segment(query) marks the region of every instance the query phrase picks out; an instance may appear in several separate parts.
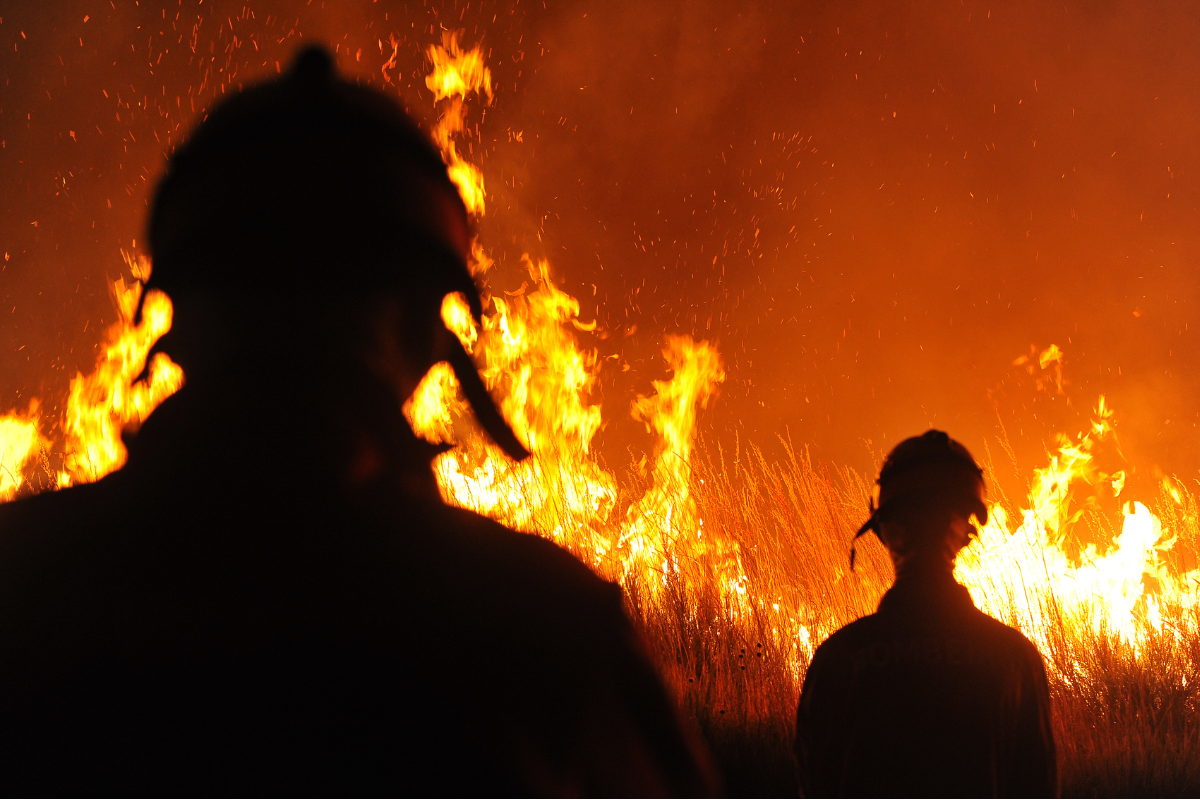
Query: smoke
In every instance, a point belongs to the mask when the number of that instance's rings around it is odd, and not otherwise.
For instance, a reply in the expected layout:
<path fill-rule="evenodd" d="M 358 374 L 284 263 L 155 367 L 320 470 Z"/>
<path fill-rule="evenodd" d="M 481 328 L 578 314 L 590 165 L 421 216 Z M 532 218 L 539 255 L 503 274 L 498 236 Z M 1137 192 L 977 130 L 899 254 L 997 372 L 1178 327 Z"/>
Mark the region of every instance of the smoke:
<path fill-rule="evenodd" d="M 148 198 L 168 152 L 222 95 L 286 66 L 298 45 L 312 40 L 330 44 L 343 71 L 401 97 L 418 118 L 433 119 L 422 51 L 447 29 L 463 30 L 466 45 L 483 42 L 498 90 L 492 107 L 472 107 L 468 157 L 483 167 L 490 199 L 480 233 L 498 261 L 491 285 L 516 290 L 521 252 L 549 258 L 555 275 L 606 331 L 592 343 L 605 355 L 603 451 L 618 467 L 640 440 L 627 404 L 667 370 L 660 351 L 666 333 L 714 340 L 727 362 L 727 383 L 701 423 L 712 441 L 773 446 L 778 434 L 812 446 L 816 456 L 864 468 L 896 441 L 935 425 L 1003 462 L 995 441 L 1003 422 L 1023 469 L 1040 464 L 1049 435 L 1081 430 L 1099 393 L 1113 405 L 1124 452 L 1143 472 L 1193 473 L 1200 443 L 1194 266 L 1200 247 L 1196 134 L 1200 122 L 1198 20 L 1187 4 L 943 2 L 796 4 L 695 2 L 447 3 L 433 6 L 394 2 L 315 3 L 114 0 L 3 8 L 0 28 L 0 73 L 6 82 L 0 115 L 1 248 L 10 254 L 0 275 L 0 412 L 38 393 L 62 395 L 73 371 L 90 369 L 103 323 L 113 317 L 104 282 L 122 268 L 118 249 L 141 237 Z M 1064 394 L 1011 364 L 1015 358 L 1054 342 L 1066 352 Z M 396 66 L 384 77 L 391 36 L 398 41 Z"/>

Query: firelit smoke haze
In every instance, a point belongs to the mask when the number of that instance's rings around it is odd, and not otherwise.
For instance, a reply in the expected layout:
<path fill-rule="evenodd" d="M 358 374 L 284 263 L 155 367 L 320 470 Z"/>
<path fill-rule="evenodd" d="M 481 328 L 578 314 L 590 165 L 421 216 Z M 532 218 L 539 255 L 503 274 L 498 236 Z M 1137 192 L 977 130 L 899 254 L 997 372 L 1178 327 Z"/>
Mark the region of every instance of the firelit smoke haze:
<path fill-rule="evenodd" d="M 447 30 L 459 30 L 467 47 L 482 42 L 495 80 L 495 101 L 473 111 L 462 146 L 484 173 L 489 198 L 480 233 L 499 263 L 487 280 L 493 293 L 521 287 L 521 253 L 548 258 L 559 281 L 604 332 L 583 342 L 608 357 L 600 388 L 609 425 L 599 436 L 609 461 L 622 465 L 641 440 L 627 403 L 666 373 L 660 351 L 666 333 L 715 341 L 725 359 L 727 380 L 700 423 L 709 438 L 768 446 L 782 433 L 825 459 L 869 468 L 871 455 L 926 427 L 943 427 L 984 457 L 1004 426 L 1024 470 L 1044 463 L 1044 443 L 1054 432 L 1082 429 L 1100 393 L 1115 410 L 1126 456 L 1144 472 L 1192 473 L 1200 440 L 1200 357 L 1189 324 L 1198 319 L 1194 270 L 1200 251 L 1197 133 L 1200 128 L 1200 21 L 1188 4 L 939 2 L 826 4 L 586 2 L 464 3 L 89 0 L 54 3 L 0 2 L 0 251 L 0 413 L 42 395 L 51 408 L 77 370 L 91 369 L 104 327 L 116 317 L 106 286 L 124 267 L 120 250 L 142 242 L 148 198 L 173 146 L 226 93 L 283 69 L 304 42 L 327 43 L 343 71 L 402 99 L 419 120 L 434 118 L 424 53 Z M 1013 360 L 1054 343 L 1064 351 L 1062 393 L 1051 368 L 1031 374 Z"/>

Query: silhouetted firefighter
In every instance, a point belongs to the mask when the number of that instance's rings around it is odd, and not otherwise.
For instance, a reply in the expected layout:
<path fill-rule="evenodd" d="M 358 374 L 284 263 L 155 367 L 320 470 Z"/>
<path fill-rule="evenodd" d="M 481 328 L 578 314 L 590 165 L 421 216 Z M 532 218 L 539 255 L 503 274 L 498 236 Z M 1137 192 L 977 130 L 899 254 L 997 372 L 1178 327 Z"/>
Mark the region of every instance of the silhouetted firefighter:
<path fill-rule="evenodd" d="M 954 558 L 976 532 L 969 519 L 987 522 L 982 472 L 966 449 L 942 432 L 933 430 L 900 443 L 886 459 L 879 476 L 879 504 L 857 535 L 874 530 L 892 555 L 897 578 L 874 613 L 840 629 L 819 647 L 807 672 L 798 711 L 796 749 L 802 793 L 808 796 L 1044 796 L 1057 794 L 1057 772 L 1046 675 L 1040 653 L 1022 634 L 975 609 L 967 590 L 953 579 Z"/>
<path fill-rule="evenodd" d="M 428 464 L 436 449 L 413 436 L 399 410 L 430 365 L 448 359 L 486 431 L 515 459 L 525 454 L 438 311 L 447 292 L 463 292 L 478 317 L 481 299 L 466 268 L 467 214 L 436 150 L 390 99 L 336 78 L 327 54 L 302 53 L 290 74 L 235 96 L 216 109 L 172 160 L 154 203 L 150 229 L 155 285 L 175 299 L 176 326 L 161 344 L 185 369 L 187 384 L 156 411 L 132 441 L 128 466 L 95 484 L 41 495 L 0 508 L 0 785 L 7 794 L 241 794 L 308 795 L 705 794 L 712 788 L 621 606 L 621 594 L 556 545 L 442 504 Z"/>

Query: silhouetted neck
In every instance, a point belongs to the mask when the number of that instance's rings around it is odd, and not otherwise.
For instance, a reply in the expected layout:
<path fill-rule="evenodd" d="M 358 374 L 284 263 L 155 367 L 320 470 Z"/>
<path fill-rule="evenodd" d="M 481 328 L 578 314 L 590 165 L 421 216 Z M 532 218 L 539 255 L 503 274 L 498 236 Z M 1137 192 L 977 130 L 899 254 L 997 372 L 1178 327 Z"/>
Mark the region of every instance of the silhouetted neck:
<path fill-rule="evenodd" d="M 429 466 L 434 448 L 411 434 L 395 394 L 348 358 L 340 365 L 297 359 L 284 361 L 244 358 L 210 369 L 194 381 L 185 376 L 185 386 L 160 407 L 129 442 L 131 466 L 183 483 L 209 485 L 216 491 L 237 491 L 239 486 L 291 495 L 305 490 L 354 492 L 354 487 L 376 480 L 438 496 Z"/>
<path fill-rule="evenodd" d="M 927 562 L 909 562 L 904 570 L 898 573 L 892 588 L 885 594 L 879 605 L 879 613 L 900 613 L 905 616 L 960 611 L 974 607 L 968 590 L 956 581 L 952 570 Z"/>
<path fill-rule="evenodd" d="M 912 556 L 904 558 L 894 558 L 897 582 L 903 579 L 907 581 L 934 582 L 953 581 L 954 562 L 937 554 L 920 556 Z"/>

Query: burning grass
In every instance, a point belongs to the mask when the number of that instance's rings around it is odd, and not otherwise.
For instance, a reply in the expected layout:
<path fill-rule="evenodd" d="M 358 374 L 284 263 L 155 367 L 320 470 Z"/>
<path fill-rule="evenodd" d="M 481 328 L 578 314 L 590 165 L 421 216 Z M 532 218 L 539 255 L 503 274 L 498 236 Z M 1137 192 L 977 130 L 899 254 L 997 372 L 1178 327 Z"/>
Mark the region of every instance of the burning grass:
<path fill-rule="evenodd" d="M 553 284 L 548 263 L 525 260 L 534 289 L 491 295 L 479 328 L 451 297 L 442 316 L 474 356 L 507 417 L 535 455 L 520 465 L 508 461 L 473 427 L 451 377 L 435 368 L 404 411 L 420 435 L 456 445 L 434 463 L 444 499 L 563 544 L 600 574 L 624 586 L 631 613 L 643 624 L 664 677 L 710 742 L 733 792 L 758 794 L 795 793 L 790 749 L 794 712 L 805 670 L 817 645 L 835 629 L 873 610 L 891 580 L 891 565 L 878 542 L 865 546 L 856 572 L 848 568 L 848 539 L 864 515 L 871 483 L 853 471 L 814 465 L 807 452 L 785 445 L 783 461 L 770 462 L 758 448 L 695 447 L 696 416 L 726 376 L 717 348 L 682 335 L 667 337 L 663 354 L 674 376 L 633 402 L 632 411 L 659 438 L 652 465 L 623 486 L 589 451 L 601 421 L 600 408 L 589 400 L 599 369 L 595 353 L 579 346 L 575 333 L 596 327 L 578 320 L 579 304 Z M 1200 790 L 1195 679 L 1200 661 L 1200 520 L 1195 495 L 1179 481 L 1166 480 L 1152 506 L 1124 501 L 1125 471 L 1103 472 L 1095 456 L 1103 448 L 1116 449 L 1112 410 L 1100 397 L 1089 428 L 1074 438 L 1061 436 L 1046 468 L 1036 470 L 1020 506 L 1001 495 L 978 539 L 960 558 L 958 575 L 983 610 L 1025 631 L 1047 658 L 1055 699 L 1065 793 L 1193 794 Z M 445 80 L 462 56 L 450 39 L 444 49 L 431 48 L 431 85 L 458 87 L 437 95 L 446 104 L 434 132 L 449 165 L 461 161 L 449 136 L 461 128 L 462 101 L 488 84 L 486 67 Z M 1013 362 L 1062 393 L 1063 351 L 1053 345 Z M 468 204 L 484 185 L 478 171 L 460 171 L 455 177 Z M 492 260 L 475 242 L 476 275 L 483 276 Z M 1104 509 L 1121 501 L 1120 524 Z"/>
<path fill-rule="evenodd" d="M 806 451 L 784 446 L 785 458 L 770 462 L 756 446 L 727 451 L 693 444 L 697 406 L 710 395 L 721 367 L 711 348 L 674 338 L 664 353 L 676 375 L 633 406 L 661 437 L 653 469 L 622 486 L 588 454 L 586 435 L 572 448 L 545 426 L 599 417 L 576 390 L 542 395 L 571 398 L 565 405 L 535 403 L 511 391 L 504 409 L 523 436 L 547 443 L 528 465 L 510 465 L 462 419 L 452 391 L 441 396 L 443 430 L 456 432 L 457 446 L 435 464 L 446 501 L 480 510 L 518 527 L 552 538 L 626 590 L 630 611 L 643 624 L 662 674 L 710 743 L 734 792 L 760 795 L 794 792 L 791 749 L 794 712 L 805 670 L 817 645 L 835 629 L 873 610 L 891 581 L 891 565 L 878 542 L 864 544 L 855 572 L 848 565 L 848 540 L 865 514 L 871 483 L 855 471 L 814 464 Z M 1039 645 L 1048 665 L 1055 702 L 1063 786 L 1066 794 L 1194 794 L 1200 787 L 1200 706 L 1194 677 L 1200 666 L 1200 510 L 1196 494 L 1178 480 L 1164 480 L 1150 504 L 1121 502 L 1119 512 L 1105 513 L 1124 491 L 1124 473 L 1100 472 L 1095 456 L 1114 445 L 1113 412 L 1100 400 L 1089 428 L 1074 439 L 1062 436 L 1046 467 L 1035 471 L 1021 508 L 1002 495 L 976 541 L 960 556 L 958 576 L 985 611 L 1022 630 Z M 500 307 L 485 320 L 481 344 L 500 330 L 509 349 L 523 340 L 508 314 L 526 315 L 533 306 Z M 533 336 L 554 345 L 538 359 L 560 347 L 564 363 L 577 363 L 573 338 Z M 495 374 L 525 374 L 528 351 Z M 539 291 L 555 292 L 544 269 Z M 476 352 L 492 365 L 486 346 Z"/>
<path fill-rule="evenodd" d="M 1049 591 L 1041 591 L 1038 605 L 1046 610 L 1043 653 L 1049 666 L 1063 794 L 1069 796 L 1194 796 L 1200 789 L 1200 640 L 1197 609 L 1170 608 L 1169 623 L 1157 629 L 1146 619 L 1138 626 L 1136 646 L 1115 630 L 1093 632 L 1064 610 Z M 738 540 L 750 580 L 791 608 L 812 609 L 808 617 L 796 620 L 796 629 L 810 631 L 814 646 L 825 634 L 873 609 L 891 581 L 891 568 L 882 547 L 874 540 L 862 546 L 854 573 L 848 571 L 848 539 L 863 517 L 869 483 L 855 472 L 814 465 L 805 452 L 787 448 L 784 460 L 771 463 L 755 446 L 731 454 L 703 446 L 694 468 L 695 501 L 707 528 Z M 776 795 L 796 792 L 791 749 L 796 704 L 811 648 L 781 634 L 780 615 L 770 603 L 748 610 L 713 590 L 690 591 L 684 581 L 667 576 L 668 589 L 651 602 L 636 587 L 629 592 L 630 611 L 642 621 L 663 676 L 708 740 L 733 794 Z M 1167 568 L 1181 570 L 1200 552 L 1195 492 L 1181 493 L 1179 501 L 1165 488 L 1151 509 L 1177 537 Z M 1015 603 L 1009 613 L 1018 617 L 1027 606 Z"/>
<path fill-rule="evenodd" d="M 524 258 L 530 279 L 515 292 L 492 293 L 478 327 L 455 295 L 445 301 L 442 318 L 473 354 L 512 427 L 535 454 L 519 465 L 508 460 L 475 426 L 450 370 L 436 365 L 403 410 L 417 433 L 455 445 L 433 464 L 444 498 L 553 540 L 625 590 L 630 613 L 642 624 L 661 674 L 709 742 L 733 794 L 795 794 L 791 752 L 794 712 L 805 672 L 816 646 L 837 628 L 873 610 L 892 579 L 884 549 L 872 539 L 862 546 L 855 572 L 848 563 L 849 537 L 863 519 L 872 483 L 858 472 L 813 463 L 806 450 L 784 443 L 784 458 L 772 462 L 757 448 L 696 445 L 696 416 L 726 377 L 717 348 L 686 336 L 667 336 L 662 353 L 674 375 L 632 403 L 632 411 L 659 439 L 651 464 L 622 484 L 592 454 L 591 442 L 603 419 L 590 397 L 601 369 L 595 352 L 579 346 L 576 333 L 595 330 L 596 323 L 578 321 L 579 303 L 554 284 L 548 262 Z M 1040 648 L 1050 669 L 1064 795 L 1200 795 L 1200 485 L 1165 479 L 1156 497 L 1124 502 L 1125 471 L 1101 472 L 1095 454 L 1114 443 L 1113 412 L 1101 397 L 1087 431 L 1059 441 L 1045 468 L 1032 472 L 1027 499 L 998 498 L 979 538 L 960 557 L 958 576 L 986 612 L 1024 631 Z M 50 465 L 36 407 L 0 419 L 0 498 L 96 479 L 124 462 L 118 431 L 141 421 L 184 380 L 179 368 L 161 355 L 151 362 L 147 380 L 139 381 L 149 346 L 170 326 L 170 300 L 160 293 L 146 294 L 139 326 L 133 317 L 150 264 L 127 256 L 136 283 L 113 285 L 121 319 L 93 376 L 77 376 L 60 430 L 62 468 Z M 483 175 L 454 148 L 468 94 L 490 96 L 490 76 L 476 49 L 464 53 L 452 35 L 428 52 L 433 69 L 428 84 L 444 107 L 433 132 L 469 209 L 484 214 Z M 1063 352 L 1053 345 L 1013 363 L 1062 387 Z M 482 279 L 492 261 L 478 240 L 472 244 L 473 272 Z"/>
<path fill-rule="evenodd" d="M 632 509 L 622 521 L 587 526 L 587 535 L 563 533 L 562 520 L 572 518 L 572 506 L 552 497 L 541 508 L 524 508 L 526 528 L 554 538 L 600 572 L 624 585 L 630 613 L 641 622 L 661 674 L 714 753 L 732 793 L 762 796 L 796 793 L 791 752 L 795 710 L 804 674 L 816 645 L 837 628 L 873 610 L 891 582 L 893 572 L 883 547 L 872 538 L 861 545 L 855 571 L 848 569 L 848 540 L 864 516 L 872 483 L 857 472 L 813 463 L 807 451 L 784 444 L 784 459 L 772 462 L 754 445 L 729 452 L 700 444 L 685 469 L 669 476 L 649 475 L 617 490 L 614 506 Z M 1039 644 L 1050 673 L 1063 792 L 1069 796 L 1192 796 L 1200 789 L 1200 611 L 1194 601 L 1196 560 L 1200 555 L 1200 499 L 1179 481 L 1167 481 L 1149 507 L 1126 509 L 1124 531 L 1096 509 L 1066 514 L 1072 493 L 1065 490 L 1055 518 L 1023 523 L 1002 536 L 1026 542 L 1023 548 L 983 536 L 963 552 L 960 577 L 990 614 L 1021 628 Z M 631 526 L 631 515 L 651 493 L 691 507 L 696 532 L 724 544 L 718 548 L 681 548 L 678 529 L 641 530 L 660 555 L 630 568 L 612 530 Z M 1114 609 L 1094 581 L 1095 565 L 1116 561 L 1129 573 L 1111 580 L 1119 588 Z M 1050 523 L 1061 524 L 1062 538 L 1044 552 L 1045 570 L 1031 574 L 1026 548 L 1040 549 Z M 1146 547 L 1129 541 L 1128 528 L 1153 521 L 1155 538 Z M 1063 546 L 1071 538 L 1079 554 L 1060 583 Z M 1023 518 L 1015 506 L 1003 499 L 992 508 L 999 520 Z M 731 553 L 743 574 L 733 584 L 724 579 Z M 1085 583 L 1096 595 L 1080 603 L 1074 581 Z M 443 488 L 454 502 L 453 485 L 443 473 Z M 1065 489 L 1083 482 L 1068 475 Z M 1090 549 L 1080 542 L 1109 543 Z"/>

